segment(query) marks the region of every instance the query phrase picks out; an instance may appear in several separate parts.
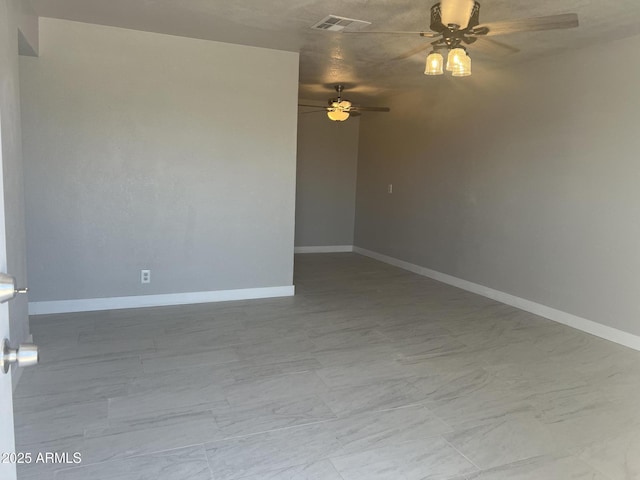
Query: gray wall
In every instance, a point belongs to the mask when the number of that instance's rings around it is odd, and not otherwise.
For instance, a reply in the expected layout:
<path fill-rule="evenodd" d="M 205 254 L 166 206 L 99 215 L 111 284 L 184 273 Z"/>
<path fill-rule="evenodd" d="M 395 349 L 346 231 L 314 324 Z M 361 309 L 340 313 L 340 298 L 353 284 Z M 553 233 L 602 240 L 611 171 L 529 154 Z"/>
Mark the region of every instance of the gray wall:
<path fill-rule="evenodd" d="M 20 10 L 20 2 L 16 0 L 0 0 L 0 104 L 2 140 L 2 165 L 3 175 L 5 224 L 7 265 L 1 267 L 15 277 L 20 285 L 27 285 L 27 271 L 25 254 L 26 250 L 24 214 L 24 187 L 22 157 L 18 55 L 18 29 Z M 25 341 L 29 335 L 27 308 L 27 299 L 24 294 L 9 303 L 10 330 L 13 344 Z"/>
<path fill-rule="evenodd" d="M 29 270 L 33 300 L 43 301 L 292 285 L 294 227 L 298 54 L 51 19 L 41 19 L 40 58 L 21 58 L 26 176 Z M 152 284 L 140 284 L 140 269 L 151 269 Z"/>
<path fill-rule="evenodd" d="M 425 90 L 390 99 L 392 114 L 361 119 L 355 241 L 356 245 L 524 298 L 635 334 L 640 334 L 640 134 L 640 97 L 636 91 L 640 82 L 640 64 L 626 60 L 635 56 L 640 48 L 640 36 L 535 62 L 515 68 L 483 72 L 468 79 L 425 78 Z M 394 183 L 394 195 L 386 194 L 386 184 Z"/>
<path fill-rule="evenodd" d="M 21 55 L 37 56 L 39 51 L 39 19 L 34 10 L 31 4 L 31 0 L 15 0 L 20 2 L 21 10 L 19 17 L 19 25 L 18 44 L 20 56 Z"/>
<path fill-rule="evenodd" d="M 332 122 L 323 113 L 299 114 L 298 127 L 297 179 L 295 246 L 306 246 L 353 245 L 359 125 L 359 118 L 352 118 L 345 122 Z"/>

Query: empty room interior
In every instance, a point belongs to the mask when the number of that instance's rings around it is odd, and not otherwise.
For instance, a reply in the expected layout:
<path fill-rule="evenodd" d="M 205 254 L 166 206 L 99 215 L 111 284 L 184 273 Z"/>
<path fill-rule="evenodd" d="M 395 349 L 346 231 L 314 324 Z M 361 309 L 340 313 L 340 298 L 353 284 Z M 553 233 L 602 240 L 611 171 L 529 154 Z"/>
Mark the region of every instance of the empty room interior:
<path fill-rule="evenodd" d="M 640 62 L 640 1 L 390 0 L 0 0 L 0 341 L 0 480 L 640 480 Z"/>

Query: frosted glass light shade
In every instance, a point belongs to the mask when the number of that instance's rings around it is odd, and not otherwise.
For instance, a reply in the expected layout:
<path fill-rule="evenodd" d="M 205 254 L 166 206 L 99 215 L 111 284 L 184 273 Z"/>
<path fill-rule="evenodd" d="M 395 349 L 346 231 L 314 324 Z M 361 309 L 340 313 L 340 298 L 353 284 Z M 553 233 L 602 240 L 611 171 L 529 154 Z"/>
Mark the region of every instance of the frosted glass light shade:
<path fill-rule="evenodd" d="M 448 59 L 446 69 L 453 72 L 457 67 L 457 66 L 461 64 L 464 58 L 467 57 L 465 50 L 461 48 L 455 48 L 450 50 L 448 55 Z"/>
<path fill-rule="evenodd" d="M 437 52 L 433 52 L 428 55 L 424 74 L 427 75 L 443 75 L 443 67 L 444 61 L 443 56 Z"/>
<path fill-rule="evenodd" d="M 474 0 L 441 0 L 441 17 L 442 23 L 446 26 L 453 24 L 453 25 L 457 25 L 462 29 L 467 28 L 474 6 Z"/>
<path fill-rule="evenodd" d="M 332 120 L 333 121 L 345 121 L 349 118 L 350 114 L 348 112 L 340 110 L 331 110 L 327 112 L 328 118 Z"/>
<path fill-rule="evenodd" d="M 333 121 L 344 121 L 348 119 L 350 115 L 349 112 L 352 106 L 351 102 L 347 100 L 342 100 L 338 99 L 338 100 L 332 102 L 328 110 L 327 114 L 329 118 Z"/>
<path fill-rule="evenodd" d="M 452 76 L 457 77 L 465 77 L 471 75 L 471 59 L 469 56 L 465 56 L 462 60 L 460 64 L 455 67 L 453 71 Z"/>

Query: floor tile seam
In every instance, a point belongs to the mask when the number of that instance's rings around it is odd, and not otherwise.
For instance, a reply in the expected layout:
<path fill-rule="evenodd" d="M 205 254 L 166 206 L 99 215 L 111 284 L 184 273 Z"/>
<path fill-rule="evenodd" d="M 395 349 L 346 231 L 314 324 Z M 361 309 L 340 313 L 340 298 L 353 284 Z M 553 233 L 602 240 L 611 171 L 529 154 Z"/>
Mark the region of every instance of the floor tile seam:
<path fill-rule="evenodd" d="M 448 422 L 439 415 L 431 408 L 430 408 L 428 404 L 423 405 L 430 413 L 432 415 L 442 423 L 447 426 L 450 430 L 449 432 L 444 432 L 440 434 L 444 439 L 445 434 L 446 435 L 451 434 L 455 434 L 457 430 L 456 429 L 453 425 Z M 445 437 L 445 441 L 449 442 L 447 441 Z"/>
<path fill-rule="evenodd" d="M 473 462 L 472 462 L 453 445 L 452 447 L 471 462 L 475 466 L 480 469 L 476 473 L 489 471 L 493 469 L 499 468 L 503 468 L 507 467 L 511 465 L 516 465 L 522 462 L 524 462 L 546 455 L 544 454 L 526 455 L 522 457 L 517 458 L 507 463 L 501 463 L 496 465 L 492 465 L 492 466 L 485 469 L 480 468 Z M 570 453 L 564 452 L 568 455 Z"/>
<path fill-rule="evenodd" d="M 383 447 L 368 447 L 356 450 L 348 450 L 343 453 L 340 453 L 329 455 L 328 458 L 333 464 L 333 460 L 341 457 L 345 457 L 373 452 Z M 450 447 L 458 454 L 472 465 L 478 472 L 482 471 L 480 468 L 446 439 L 444 434 L 436 434 L 432 436 L 426 437 L 432 440 L 439 439 L 446 443 Z M 393 446 L 417 445 L 419 441 L 415 439 L 408 439 L 395 444 Z M 334 468 L 339 472 L 334 463 Z M 347 446 L 343 444 L 343 448 Z M 407 477 L 403 475 L 403 479 Z"/>
<path fill-rule="evenodd" d="M 173 356 L 177 356 L 194 355 L 209 352 L 220 349 L 237 349 L 238 347 L 251 344 L 251 342 L 227 343 L 221 345 L 197 347 L 187 353 L 178 352 L 178 353 L 163 354 L 163 352 L 168 350 L 168 348 L 162 348 L 158 346 L 158 339 L 163 337 L 157 337 L 157 336 L 152 339 L 156 348 L 156 354 L 158 354 L 158 358 L 169 358 Z M 175 336 L 183 338 L 186 334 L 175 334 Z M 176 348 L 181 348 L 184 346 L 173 347 Z"/>
<path fill-rule="evenodd" d="M 114 427 L 111 422 L 130 422 L 136 420 L 144 421 L 153 419 L 163 415 L 168 415 L 174 417 L 179 417 L 187 415 L 195 414 L 212 413 L 211 401 L 205 401 L 200 411 L 197 405 L 185 406 L 183 410 L 177 410 L 170 407 L 164 411 L 161 408 L 159 411 L 151 412 L 152 416 L 147 417 L 138 413 L 130 416 L 114 416 L 112 412 L 111 400 L 120 400 L 128 397 L 131 395 L 125 395 L 121 396 L 108 398 L 106 419 L 109 427 Z"/>
<path fill-rule="evenodd" d="M 206 461 L 209 473 L 210 473 L 210 480 L 215 480 L 216 478 L 213 467 L 209 458 L 205 444 L 202 444 L 201 446 L 204 453 L 204 457 Z"/>
<path fill-rule="evenodd" d="M 349 443 L 345 443 L 339 438 L 336 440 L 341 444 L 342 448 L 347 452 L 342 455 L 349 455 L 377 450 L 382 447 L 373 447 L 369 448 L 365 447 L 360 449 L 353 450 L 349 450 Z M 448 432 L 440 432 L 428 433 L 421 437 L 421 440 L 428 439 L 432 440 L 438 438 L 447 441 L 443 436 L 454 432 L 452 431 Z M 394 446 L 398 446 L 415 444 L 419 442 L 419 440 L 410 438 L 398 441 L 393 444 Z M 384 433 L 383 439 L 388 439 L 389 435 Z M 447 423 L 442 422 L 447 426 Z"/>
<path fill-rule="evenodd" d="M 363 414 L 368 413 L 376 413 L 394 410 L 401 408 L 411 407 L 421 405 L 426 405 L 427 399 L 416 402 L 410 402 L 404 404 L 391 407 L 376 408 L 364 410 L 365 411 L 360 410 L 350 411 L 346 412 L 346 417 L 344 415 L 345 412 L 336 412 L 328 403 L 327 405 L 332 412 L 339 418 L 345 418 L 350 416 Z M 412 385 L 410 384 L 407 382 L 408 385 Z"/>
<path fill-rule="evenodd" d="M 445 422 L 422 404 L 412 404 L 404 406 L 381 410 L 374 410 L 342 417 L 338 417 L 324 420 L 286 427 L 279 428 L 262 431 L 244 435 L 237 435 L 223 438 L 210 443 L 214 443 L 250 437 L 263 434 L 288 430 L 316 425 L 329 424 L 339 422 L 348 421 L 350 418 L 362 416 L 367 413 L 378 413 L 399 410 L 405 408 L 409 408 L 418 406 L 426 408 L 431 415 L 432 415 L 445 426 L 451 428 L 450 425 Z M 432 435 L 428 435 L 426 438 L 442 437 L 442 433 L 435 433 Z M 343 448 L 349 446 L 340 441 L 340 439 L 336 438 Z M 400 443 L 410 443 L 415 442 L 412 440 L 407 440 Z M 453 428 L 451 432 L 446 433 L 453 433 Z"/>
<path fill-rule="evenodd" d="M 448 445 L 456 452 L 467 461 L 477 469 L 477 472 L 473 472 L 476 473 L 484 471 L 474 462 L 461 451 L 457 448 L 456 448 L 454 444 L 447 439 L 445 435 L 442 435 L 442 438 L 446 443 Z"/>
<path fill-rule="evenodd" d="M 314 401 L 318 401 L 328 408 L 326 409 L 331 410 L 323 397 L 328 391 L 324 391 L 320 393 L 310 393 L 296 397 L 292 399 L 288 397 L 271 398 L 272 403 L 280 402 L 290 400 L 294 402 Z M 259 408 L 264 405 L 261 400 L 246 402 L 233 402 L 225 395 L 225 401 L 226 401 L 230 411 L 239 411 Z M 282 375 L 273 376 L 276 378 L 285 376 L 290 374 L 284 374 Z M 212 412 L 216 414 L 212 406 Z M 336 413 L 332 411 L 333 415 L 337 415 Z M 308 373 L 306 372 L 298 372 L 301 373 Z M 265 377 L 268 378 L 273 378 L 271 377 Z M 266 405 L 271 405 L 270 403 Z"/>
<path fill-rule="evenodd" d="M 250 382 L 250 381 L 270 378 L 283 377 L 287 376 L 300 374 L 305 373 L 310 373 L 315 371 L 315 369 L 306 369 L 286 372 L 281 372 L 272 374 L 256 376 L 257 377 L 246 379 L 241 378 L 243 377 L 238 377 L 231 374 L 234 380 L 234 383 L 230 385 L 236 385 Z"/>
<path fill-rule="evenodd" d="M 233 363 L 236 361 L 232 361 L 225 363 L 199 363 L 191 365 L 187 365 L 183 367 L 159 368 L 157 370 L 153 370 L 145 369 L 145 363 L 142 364 L 142 375 L 158 375 L 164 373 L 168 373 L 175 374 L 179 373 L 183 371 L 188 371 L 192 369 L 196 369 L 205 367 L 218 368 L 223 368 L 231 363 Z"/>
<path fill-rule="evenodd" d="M 425 408 L 431 415 L 437 416 L 433 411 L 428 404 L 428 401 L 422 401 L 418 402 L 414 402 L 403 405 L 379 409 L 375 409 L 351 415 L 349 416 L 354 416 L 375 413 L 379 413 L 395 411 L 399 410 L 412 408 L 421 407 Z M 440 417 L 437 418 L 441 421 Z"/>
<path fill-rule="evenodd" d="M 205 446 L 237 440 L 246 439 L 271 433 L 288 431 L 291 430 L 300 429 L 306 427 L 314 426 L 332 422 L 338 419 L 336 418 L 332 419 L 329 419 L 301 424 L 271 429 L 240 435 L 233 435 L 206 442 Z"/>
<path fill-rule="evenodd" d="M 323 381 L 329 390 L 338 390 L 348 388 L 370 387 L 381 383 L 394 382 L 401 382 L 412 383 L 407 380 L 413 377 L 411 372 L 407 372 L 401 373 L 397 372 L 393 372 L 388 374 L 367 379 L 366 377 L 355 383 L 352 381 L 341 383 L 337 383 L 334 385 L 329 385 L 323 378 Z M 356 365 L 352 365 L 348 368 L 360 368 Z M 328 368 L 341 368 L 339 367 L 325 367 Z M 318 377 L 322 378 L 318 373 Z"/>
<path fill-rule="evenodd" d="M 474 331 L 467 331 L 467 332 L 456 334 L 450 334 L 454 339 L 462 344 L 469 349 L 466 353 L 484 353 L 500 348 L 523 345 L 523 344 L 532 345 L 530 340 L 510 340 L 506 339 L 504 340 L 494 339 L 476 344 L 463 341 L 460 337 L 466 336 L 472 334 L 478 334 Z"/>
<path fill-rule="evenodd" d="M 365 410 L 348 411 L 346 414 L 342 413 L 336 413 L 332 411 L 337 417 L 337 420 L 341 420 L 356 416 L 360 416 L 368 414 L 372 414 L 388 412 L 397 410 L 405 408 L 411 408 L 420 406 L 424 406 L 431 411 L 428 406 L 425 402 L 421 401 L 422 402 L 410 402 L 402 405 L 390 407 L 376 408 Z M 332 408 L 329 406 L 330 410 Z"/>

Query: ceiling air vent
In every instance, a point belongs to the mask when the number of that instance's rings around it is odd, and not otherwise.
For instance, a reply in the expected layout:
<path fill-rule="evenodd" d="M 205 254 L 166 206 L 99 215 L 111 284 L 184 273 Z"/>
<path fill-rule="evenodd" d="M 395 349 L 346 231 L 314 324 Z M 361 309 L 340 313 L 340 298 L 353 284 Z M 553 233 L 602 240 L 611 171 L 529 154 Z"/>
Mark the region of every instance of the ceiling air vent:
<path fill-rule="evenodd" d="M 369 22 L 332 15 L 330 15 L 311 27 L 313 29 L 331 31 L 335 32 L 347 29 L 351 31 L 353 30 L 357 30 L 372 23 Z"/>

